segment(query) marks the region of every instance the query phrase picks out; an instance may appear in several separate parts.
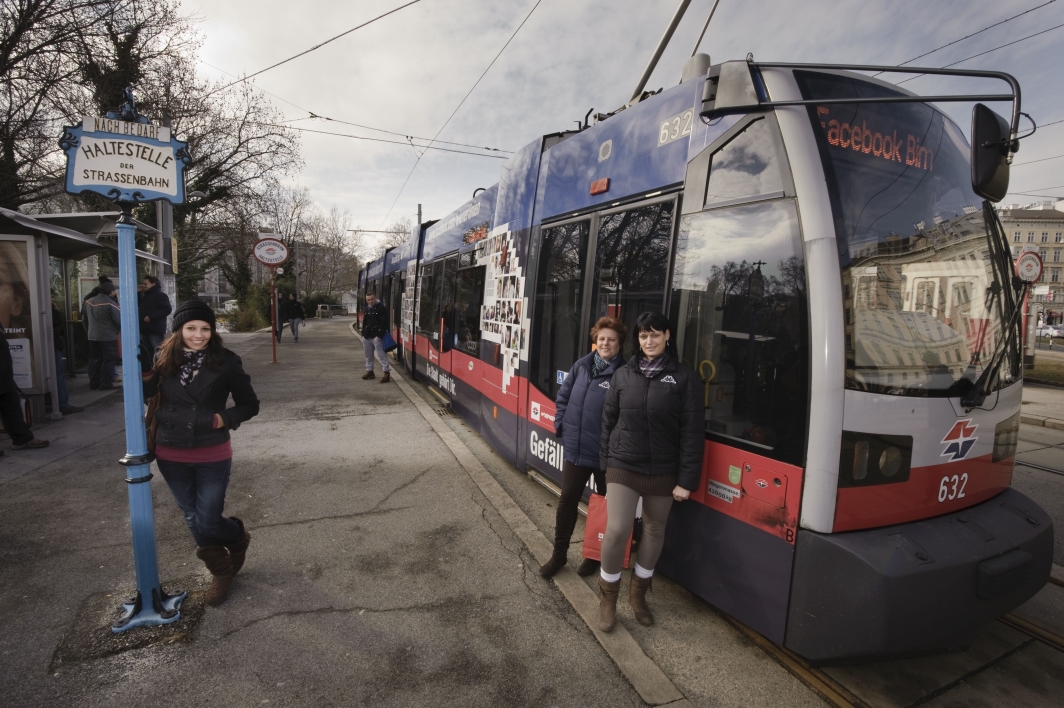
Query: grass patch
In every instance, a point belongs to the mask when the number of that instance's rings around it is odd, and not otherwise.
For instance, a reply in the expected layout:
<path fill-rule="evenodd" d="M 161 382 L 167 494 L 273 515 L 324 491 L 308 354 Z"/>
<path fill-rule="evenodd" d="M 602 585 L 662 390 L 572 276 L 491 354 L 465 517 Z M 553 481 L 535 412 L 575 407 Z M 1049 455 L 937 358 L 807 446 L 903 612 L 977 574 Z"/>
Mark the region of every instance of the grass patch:
<path fill-rule="evenodd" d="M 1037 379 L 1059 383 L 1064 383 L 1064 361 L 1060 361 L 1044 357 L 1039 357 L 1037 353 L 1035 355 L 1035 365 L 1033 369 L 1024 369 L 1024 378 Z"/>

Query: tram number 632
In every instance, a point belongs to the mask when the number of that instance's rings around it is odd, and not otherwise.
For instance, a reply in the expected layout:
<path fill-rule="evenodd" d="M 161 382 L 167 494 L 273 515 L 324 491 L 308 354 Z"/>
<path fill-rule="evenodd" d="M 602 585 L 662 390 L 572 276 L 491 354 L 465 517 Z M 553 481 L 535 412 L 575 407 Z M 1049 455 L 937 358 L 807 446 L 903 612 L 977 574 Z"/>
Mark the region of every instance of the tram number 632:
<path fill-rule="evenodd" d="M 693 110 L 689 109 L 683 113 L 663 121 L 660 125 L 658 147 L 672 142 L 680 138 L 691 134 L 692 130 L 693 116 Z"/>
<path fill-rule="evenodd" d="M 965 489 L 968 479 L 968 474 L 964 473 L 960 475 L 945 476 L 941 479 L 938 494 L 938 502 L 941 503 L 947 500 L 953 500 L 965 497 Z"/>

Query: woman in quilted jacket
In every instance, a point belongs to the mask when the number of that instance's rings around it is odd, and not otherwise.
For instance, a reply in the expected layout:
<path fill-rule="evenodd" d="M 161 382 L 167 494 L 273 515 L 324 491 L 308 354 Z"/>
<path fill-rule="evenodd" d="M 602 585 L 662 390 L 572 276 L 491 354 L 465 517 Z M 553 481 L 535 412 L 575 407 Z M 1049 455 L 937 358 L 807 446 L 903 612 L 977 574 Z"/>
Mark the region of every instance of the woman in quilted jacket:
<path fill-rule="evenodd" d="M 590 331 L 596 350 L 576 361 L 566 377 L 556 399 L 555 430 L 563 442 L 563 485 L 557 511 L 553 556 L 539 569 L 544 578 L 552 577 L 565 565 L 570 541 L 578 516 L 578 504 L 589 481 L 594 475 L 596 491 L 605 493 L 605 485 L 599 466 L 599 448 L 603 405 L 613 374 L 623 363 L 621 352 L 627 332 L 625 324 L 617 318 L 601 317 Z M 582 576 L 592 575 L 598 568 L 599 562 L 585 558 L 577 572 Z"/>

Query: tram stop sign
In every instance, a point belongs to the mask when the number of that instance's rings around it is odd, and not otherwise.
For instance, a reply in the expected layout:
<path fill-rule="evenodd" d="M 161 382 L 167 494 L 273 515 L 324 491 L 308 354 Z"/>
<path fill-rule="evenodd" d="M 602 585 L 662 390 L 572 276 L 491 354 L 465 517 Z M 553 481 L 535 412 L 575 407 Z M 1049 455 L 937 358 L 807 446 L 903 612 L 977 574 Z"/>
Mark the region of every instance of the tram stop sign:
<path fill-rule="evenodd" d="M 1029 251 L 1020 255 L 1016 262 L 1016 271 L 1019 278 L 1025 282 L 1032 283 L 1036 281 L 1041 277 L 1043 270 L 1043 263 L 1041 258 L 1037 252 Z"/>
<path fill-rule="evenodd" d="M 253 254 L 254 258 L 266 266 L 271 268 L 275 268 L 285 263 L 289 258 L 289 252 L 283 241 L 278 238 L 270 236 L 266 236 L 255 243 L 253 250 Z"/>

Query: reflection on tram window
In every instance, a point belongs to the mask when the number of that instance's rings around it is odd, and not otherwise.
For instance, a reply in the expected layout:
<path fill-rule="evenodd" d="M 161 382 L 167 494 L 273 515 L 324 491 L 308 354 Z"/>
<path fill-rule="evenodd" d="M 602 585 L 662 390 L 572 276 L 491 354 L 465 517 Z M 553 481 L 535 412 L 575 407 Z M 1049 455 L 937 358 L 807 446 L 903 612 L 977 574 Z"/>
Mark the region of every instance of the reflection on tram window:
<path fill-rule="evenodd" d="M 602 217 L 597 238 L 592 322 L 603 316 L 619 317 L 634 333 L 636 319 L 644 311 L 662 311 L 667 267 L 673 227 L 674 201 L 666 201 Z M 630 358 L 634 353 L 638 338 L 629 336 L 623 355 Z"/>
<path fill-rule="evenodd" d="M 714 154 L 712 159 L 705 203 L 708 208 L 715 203 L 783 191 L 779 161 L 771 126 L 764 118 L 752 123 L 742 132 Z"/>
<path fill-rule="evenodd" d="M 582 221 L 544 229 L 536 286 L 536 300 L 530 361 L 531 381 L 542 391 L 553 398 L 560 386 L 561 378 L 583 352 L 587 339 L 580 331 L 585 261 L 590 227 L 590 221 Z"/>
<path fill-rule="evenodd" d="M 480 314 L 483 297 L 485 274 L 485 267 L 466 268 L 458 271 L 453 319 L 454 327 L 454 347 L 473 356 L 479 355 L 480 323 Z"/>
<path fill-rule="evenodd" d="M 809 108 L 825 167 L 839 245 L 846 338 L 846 386 L 852 389 L 913 396 L 959 396 L 969 389 L 1001 343 L 1005 317 L 1000 299 L 992 296 L 996 281 L 982 203 L 970 187 L 969 146 L 958 127 L 927 104 L 834 104 Z M 807 98 L 872 97 L 898 95 L 895 91 L 851 78 L 796 72 Z M 988 381 L 986 390 L 992 391 L 1018 378 L 1019 356 L 1008 356 L 995 381 Z"/>
<path fill-rule="evenodd" d="M 682 360 L 700 374 L 704 383 L 707 433 L 743 441 L 759 454 L 794 464 L 803 463 L 808 400 L 808 314 L 804 262 L 796 209 L 792 200 L 779 200 L 691 214 L 681 219 L 670 311 L 675 328 L 676 347 Z"/>

